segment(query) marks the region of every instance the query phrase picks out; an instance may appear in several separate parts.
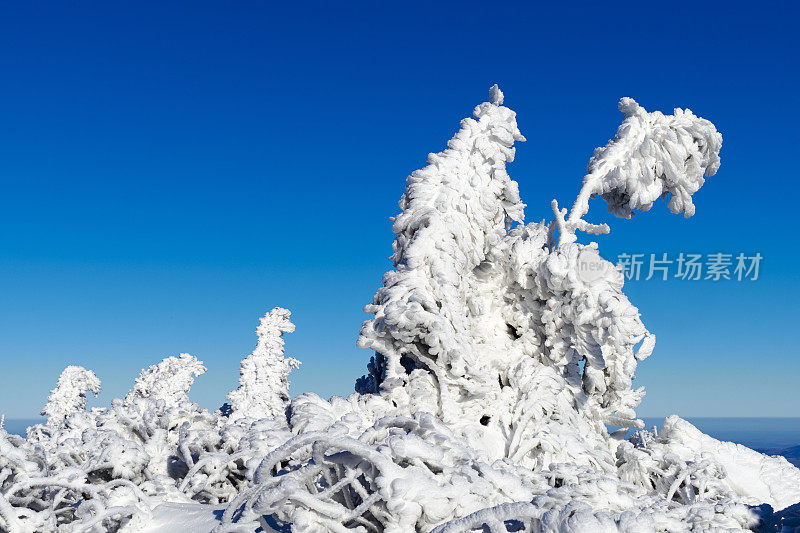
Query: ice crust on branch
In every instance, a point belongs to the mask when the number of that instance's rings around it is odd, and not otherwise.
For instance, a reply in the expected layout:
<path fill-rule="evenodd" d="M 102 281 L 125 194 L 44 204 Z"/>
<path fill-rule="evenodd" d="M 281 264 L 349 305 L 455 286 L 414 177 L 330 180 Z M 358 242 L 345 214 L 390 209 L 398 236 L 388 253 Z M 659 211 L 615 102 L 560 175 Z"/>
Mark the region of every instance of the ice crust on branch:
<path fill-rule="evenodd" d="M 658 111 L 649 113 L 631 98 L 621 98 L 619 108 L 625 117 L 614 138 L 604 147 L 596 149 L 590 161 L 584 184 L 590 184 L 592 194 L 599 194 L 608 202 L 609 210 L 618 216 L 630 219 L 634 209 L 648 211 L 659 197 L 670 194 L 669 209 L 674 213 L 683 213 L 688 219 L 696 210 L 691 197 L 705 183 L 705 177 L 713 176 L 719 168 L 722 137 L 711 122 L 696 116 L 689 110 L 676 108 L 673 115 L 665 115 Z"/>
<path fill-rule="evenodd" d="M 688 219 L 696 211 L 691 197 L 705 182 L 705 178 L 715 175 L 720 165 L 719 153 L 722 143 L 722 136 L 710 121 L 696 116 L 688 109 L 675 108 L 673 115 L 665 115 L 658 111 L 649 113 L 634 100 L 626 97 L 620 100 L 618 106 L 625 117 L 616 134 L 604 147 L 597 148 L 590 160 L 580 193 L 567 218 L 554 199 L 553 205 L 560 242 L 574 242 L 576 229 L 593 233 L 609 233 L 608 225 L 593 225 L 583 220 L 589 209 L 589 199 L 599 194 L 608 204 L 608 210 L 621 218 L 631 218 L 635 210 L 648 211 L 659 197 L 670 196 L 668 207 L 674 213 L 683 213 Z"/>
<path fill-rule="evenodd" d="M 203 363 L 185 353 L 144 369 L 126 398 L 112 400 L 110 408 L 85 410 L 87 392 L 99 392 L 100 382 L 88 369 L 67 367 L 44 408 L 49 423 L 29 428 L 26 439 L 0 431 L 0 530 L 11 532 L 273 532 L 559 532 L 794 531 L 800 511 L 800 471 L 784 460 L 711 438 L 676 416 L 667 419 L 660 434 L 644 431 L 634 412 L 645 391 L 632 385 L 637 364 L 653 352 L 655 339 L 623 291 L 623 275 L 599 254 L 597 243 L 577 243 L 576 230 L 607 234 L 609 227 L 583 221 L 591 195 L 602 195 L 620 216 L 648 206 L 665 191 L 673 195 L 672 210 L 692 214 L 691 194 L 717 169 L 720 138 L 712 124 L 681 110 L 670 116 L 647 112 L 627 98 L 620 105 L 626 117 L 615 138 L 596 152 L 571 213 L 552 204 L 555 220 L 524 224 L 524 206 L 505 166 L 514 159 L 514 143 L 524 139 L 499 87 L 492 87 L 489 101 L 477 106 L 442 153 L 429 155 L 427 166 L 409 176 L 394 225 L 394 269 L 384 276 L 359 335 L 359 345 L 376 351 L 353 395 L 326 400 L 311 392 L 288 398 L 288 373 L 300 363 L 284 355 L 284 334 L 294 330 L 288 309 L 275 308 L 260 320 L 256 349 L 241 362 L 239 388 L 227 395 L 231 405 L 214 413 L 201 408 L 187 397 L 195 377 L 206 371 Z"/>
<path fill-rule="evenodd" d="M 284 358 L 284 345 L 283 334 L 293 332 L 296 326 L 290 321 L 291 311 L 276 306 L 262 318 L 256 332 L 258 339 L 257 345 L 253 352 L 242 361 L 240 371 L 239 388 L 229 393 L 228 398 L 232 411 L 231 417 L 246 416 L 257 420 L 265 418 L 274 418 L 283 414 L 289 399 L 289 385 L 288 376 L 292 370 L 300 367 L 300 362 L 293 358 Z"/>

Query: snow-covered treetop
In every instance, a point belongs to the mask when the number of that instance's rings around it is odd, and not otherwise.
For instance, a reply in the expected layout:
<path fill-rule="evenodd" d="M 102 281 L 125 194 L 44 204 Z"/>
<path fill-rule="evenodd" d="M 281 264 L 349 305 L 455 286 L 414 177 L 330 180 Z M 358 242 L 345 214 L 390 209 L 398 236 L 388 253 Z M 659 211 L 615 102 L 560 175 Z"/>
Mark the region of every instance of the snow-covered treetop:
<path fill-rule="evenodd" d="M 575 241 L 575 229 L 596 233 L 608 233 L 607 225 L 594 226 L 581 219 L 588 211 L 590 198 L 599 194 L 608 204 L 609 211 L 620 217 L 631 218 L 634 210 L 648 211 L 659 197 L 670 195 L 668 206 L 673 213 L 683 213 L 685 217 L 691 217 L 696 210 L 691 197 L 705 183 L 705 177 L 713 176 L 719 168 L 722 136 L 710 121 L 696 116 L 690 110 L 677 108 L 671 116 L 657 111 L 649 113 L 631 98 L 621 98 L 618 107 L 625 117 L 614 138 L 603 147 L 597 148 L 590 160 L 580 193 L 567 218 L 565 211 L 558 209 L 557 202 L 552 202 L 559 230 L 559 243 Z"/>
<path fill-rule="evenodd" d="M 504 96 L 496 84 L 491 90 L 492 102 L 485 102 L 474 108 L 473 117 L 461 121 L 461 128 L 447 144 L 448 148 L 437 154 L 428 154 L 428 166 L 414 172 L 406 180 L 406 190 L 399 203 L 402 212 L 394 219 L 393 230 L 397 236 L 393 244 L 395 265 L 405 264 L 412 265 L 421 260 L 434 259 L 434 252 L 426 245 L 434 233 L 473 255 L 470 260 L 481 254 L 506 230 L 509 223 L 524 221 L 524 205 L 520 200 L 518 184 L 509 177 L 505 164 L 513 161 L 515 155 L 514 142 L 526 140 L 518 129 L 515 112 L 501 105 Z M 454 225 L 459 225 L 463 231 L 453 231 Z"/>
<path fill-rule="evenodd" d="M 137 398 L 148 398 L 161 399 L 170 404 L 177 404 L 188 400 L 188 394 L 194 382 L 194 378 L 206 372 L 206 368 L 200 360 L 183 352 L 179 357 L 170 356 L 142 371 L 136 380 L 134 386 L 125 399 L 130 400 Z"/>
<path fill-rule="evenodd" d="M 402 212 L 395 217 L 392 229 L 395 234 L 393 261 L 396 269 L 384 275 L 384 285 L 375 295 L 374 304 L 365 308 L 374 318 L 365 322 L 360 333 L 359 346 L 373 349 L 378 353 L 368 376 L 359 381 L 357 389 L 361 391 L 377 391 L 378 386 L 391 387 L 404 383 L 406 370 L 401 365 L 401 357 L 413 358 L 420 367 L 447 369 L 440 379 L 463 379 L 460 384 L 468 389 L 480 389 L 488 377 L 474 353 L 469 335 L 469 318 L 465 311 L 470 294 L 465 285 L 473 269 L 481 263 L 490 249 L 502 239 L 512 222 L 523 222 L 525 205 L 520 201 L 518 186 L 508 175 L 505 164 L 514 160 L 514 142 L 525 140 L 518 128 L 515 112 L 501 105 L 504 96 L 496 85 L 491 90 L 491 102 L 484 102 L 474 109 L 473 118 L 464 119 L 459 130 L 447 144 L 448 148 L 442 152 L 428 155 L 428 166 L 414 172 L 407 178 L 405 191 L 399 203 Z"/>
<path fill-rule="evenodd" d="M 241 363 L 240 369 L 239 388 L 227 395 L 232 411 L 231 418 L 235 419 L 244 416 L 255 419 L 281 417 L 289 397 L 289 386 L 288 375 L 294 369 L 299 367 L 300 362 L 293 358 L 284 358 L 284 343 L 283 334 L 293 332 L 296 326 L 290 321 L 291 311 L 277 306 L 260 319 L 260 324 L 255 331 L 258 337 L 256 348 Z"/>
<path fill-rule="evenodd" d="M 91 392 L 96 396 L 101 391 L 101 382 L 93 372 L 80 366 L 69 365 L 62 371 L 55 387 L 48 397 L 48 401 L 42 410 L 40 414 L 48 417 L 48 425 L 60 424 L 68 415 L 85 409 L 87 401 L 86 393 Z"/>
<path fill-rule="evenodd" d="M 499 106 L 503 105 L 504 98 L 504 94 L 496 83 L 490 89 L 490 99 L 493 104 Z"/>

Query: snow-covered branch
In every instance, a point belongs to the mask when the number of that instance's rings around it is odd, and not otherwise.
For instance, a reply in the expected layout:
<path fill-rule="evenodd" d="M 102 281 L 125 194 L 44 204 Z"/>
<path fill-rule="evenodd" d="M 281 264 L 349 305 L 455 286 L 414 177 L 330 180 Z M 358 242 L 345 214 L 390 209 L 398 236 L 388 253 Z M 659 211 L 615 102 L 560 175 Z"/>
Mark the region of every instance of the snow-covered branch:
<path fill-rule="evenodd" d="M 672 115 L 665 115 L 658 111 L 649 113 L 631 98 L 621 98 L 619 108 L 625 117 L 614 138 L 603 147 L 596 149 L 591 159 L 578 196 L 566 220 L 559 221 L 559 243 L 575 242 L 575 230 L 608 233 L 608 227 L 590 225 L 583 220 L 589 209 L 589 199 L 599 194 L 607 202 L 609 211 L 620 217 L 631 218 L 635 210 L 648 211 L 658 198 L 670 195 L 668 206 L 673 213 L 683 213 L 688 219 L 696 211 L 691 197 L 705 182 L 705 178 L 715 175 L 720 165 L 719 153 L 723 138 L 710 121 L 696 116 L 690 110 L 677 108 Z"/>

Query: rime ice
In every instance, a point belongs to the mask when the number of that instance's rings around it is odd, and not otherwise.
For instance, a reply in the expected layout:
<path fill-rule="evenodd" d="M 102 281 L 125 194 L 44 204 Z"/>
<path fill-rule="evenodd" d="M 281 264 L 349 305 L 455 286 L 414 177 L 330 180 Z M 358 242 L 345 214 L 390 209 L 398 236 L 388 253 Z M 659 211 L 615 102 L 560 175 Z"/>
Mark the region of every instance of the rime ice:
<path fill-rule="evenodd" d="M 300 363 L 284 356 L 284 334 L 294 331 L 288 310 L 276 307 L 260 320 L 256 349 L 242 361 L 239 385 L 219 412 L 207 412 L 186 396 L 204 364 L 186 353 L 143 370 L 127 397 L 113 401 L 110 408 L 85 411 L 87 392 L 99 393 L 101 383 L 92 372 L 72 365 L 64 371 L 43 410 L 48 423 L 29 428 L 26 439 L 0 432 L 0 528 L 9 531 L 287 531 L 330 532 L 597 531 L 775 530 L 789 528 L 800 499 L 800 471 L 784 460 L 711 438 L 677 417 L 668 418 L 660 435 L 644 431 L 635 413 L 645 389 L 632 385 L 637 365 L 654 352 L 655 338 L 623 291 L 623 275 L 601 256 L 596 243 L 579 244 L 578 233 L 607 234 L 611 228 L 586 221 L 590 197 L 601 196 L 616 215 L 627 218 L 669 195 L 669 210 L 689 216 L 696 210 L 691 196 L 718 170 L 722 138 L 711 122 L 678 108 L 672 115 L 646 111 L 629 97 L 619 102 L 624 119 L 614 139 L 594 152 L 576 200 L 569 211 L 552 202 L 553 220 L 525 224 L 518 187 L 505 167 L 515 159 L 514 143 L 525 141 L 499 87 L 492 87 L 490 101 L 477 106 L 442 152 L 428 155 L 427 166 L 409 175 L 394 224 L 393 267 L 365 310 L 373 316 L 362 327 L 357 344 L 375 353 L 351 396 L 326 400 L 310 392 L 290 399 L 288 376 Z"/>

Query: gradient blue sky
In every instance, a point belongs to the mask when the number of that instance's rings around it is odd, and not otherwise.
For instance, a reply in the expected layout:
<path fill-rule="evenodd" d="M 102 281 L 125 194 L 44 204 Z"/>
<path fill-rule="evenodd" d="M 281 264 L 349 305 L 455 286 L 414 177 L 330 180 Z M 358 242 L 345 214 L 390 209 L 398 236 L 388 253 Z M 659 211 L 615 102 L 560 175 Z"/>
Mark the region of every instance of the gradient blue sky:
<path fill-rule="evenodd" d="M 613 135 L 620 120 L 616 101 L 629 95 L 651 110 L 686 106 L 715 123 L 724 136 L 721 171 L 695 197 L 697 216 L 688 220 L 669 214 L 664 203 L 631 221 L 609 218 L 598 200 L 589 217 L 612 224 L 612 234 L 597 239 L 605 257 L 624 252 L 759 252 L 765 257 L 758 282 L 639 281 L 625 290 L 659 338 L 654 356 L 640 365 L 636 381 L 649 391 L 639 413 L 646 416 L 800 416 L 800 362 L 797 345 L 798 258 L 797 235 L 798 57 L 796 4 L 710 2 L 607 4 L 377 3 L 325 5 L 255 2 L 17 2 L 0 2 L 0 411 L 11 417 L 35 416 L 65 364 L 93 368 L 104 384 L 97 406 L 125 393 L 142 367 L 185 351 L 204 360 L 210 371 L 197 380 L 191 396 L 206 408 L 217 408 L 237 382 L 239 360 L 253 349 L 257 319 L 275 305 L 291 308 L 298 331 L 287 338 L 287 352 L 304 362 L 293 378 L 293 393 L 311 390 L 325 396 L 349 393 L 371 354 L 354 346 L 363 313 L 390 262 L 390 222 L 407 176 L 445 143 L 497 81 L 529 142 L 520 145 L 510 174 L 519 182 L 528 220 L 550 217 L 549 200 L 572 203 L 592 150 Z"/>

